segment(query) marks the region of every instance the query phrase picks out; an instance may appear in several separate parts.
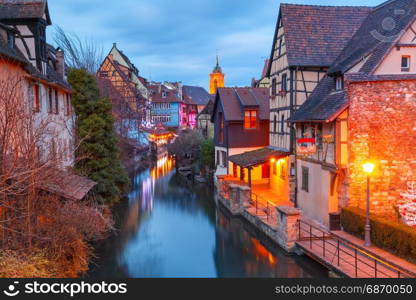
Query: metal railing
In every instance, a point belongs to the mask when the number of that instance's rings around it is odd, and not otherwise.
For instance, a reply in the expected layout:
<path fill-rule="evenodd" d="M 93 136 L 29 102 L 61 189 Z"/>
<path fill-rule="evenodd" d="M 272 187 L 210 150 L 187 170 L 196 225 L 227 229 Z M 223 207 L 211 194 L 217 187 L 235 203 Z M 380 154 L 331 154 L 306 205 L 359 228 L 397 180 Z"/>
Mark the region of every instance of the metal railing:
<path fill-rule="evenodd" d="M 255 208 L 255 213 L 257 216 L 261 216 L 266 215 L 266 218 L 268 222 L 270 218 L 272 220 L 275 215 L 275 205 L 271 202 L 254 193 L 251 193 L 250 204 L 252 206 Z"/>
<path fill-rule="evenodd" d="M 408 273 L 404 269 L 400 269 L 383 260 L 376 257 L 360 249 L 348 242 L 339 238 L 332 234 L 323 230 L 318 227 L 303 221 L 299 219 L 298 224 L 298 241 L 306 241 L 310 249 L 310 250 L 317 249 L 322 253 L 324 259 L 326 259 L 332 264 L 336 264 L 339 268 L 343 263 L 343 267 L 354 273 L 355 277 L 372 277 L 377 278 L 381 277 L 386 278 L 414 278 L 414 276 Z"/>

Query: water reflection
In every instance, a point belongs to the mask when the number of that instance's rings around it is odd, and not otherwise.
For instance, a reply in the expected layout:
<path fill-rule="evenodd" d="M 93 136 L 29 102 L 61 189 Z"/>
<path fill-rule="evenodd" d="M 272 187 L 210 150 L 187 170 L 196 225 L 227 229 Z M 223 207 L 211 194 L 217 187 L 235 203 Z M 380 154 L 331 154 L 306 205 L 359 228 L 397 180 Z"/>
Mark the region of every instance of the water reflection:
<path fill-rule="evenodd" d="M 320 266 L 309 260 L 295 256 L 288 256 L 280 249 L 269 243 L 267 239 L 259 238 L 250 226 L 241 219 L 232 218 L 224 211 L 215 206 L 212 188 L 206 185 L 199 185 L 187 181 L 173 170 L 174 164 L 171 158 L 162 157 L 152 169 L 134 176 L 132 180 L 133 186 L 129 199 L 114 209 L 118 231 L 108 239 L 98 245 L 98 256 L 90 272 L 89 277 L 251 277 L 328 277 L 327 271 Z"/>

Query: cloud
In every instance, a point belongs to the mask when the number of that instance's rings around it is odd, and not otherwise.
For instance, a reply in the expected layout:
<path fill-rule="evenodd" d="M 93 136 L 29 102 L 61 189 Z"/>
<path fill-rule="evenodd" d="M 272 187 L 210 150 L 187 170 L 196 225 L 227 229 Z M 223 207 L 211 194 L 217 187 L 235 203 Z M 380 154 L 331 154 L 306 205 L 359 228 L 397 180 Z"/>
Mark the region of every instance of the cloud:
<path fill-rule="evenodd" d="M 168 80 L 181 81 L 187 84 L 198 84 L 208 88 L 208 75 L 214 67 L 217 49 L 221 59 L 221 65 L 226 75 L 226 85 L 249 85 L 252 77 L 259 77 L 265 58 L 269 56 L 278 12 L 279 0 L 263 0 L 259 1 L 245 0 L 122 0 L 114 1 L 90 0 L 48 0 L 53 22 L 81 37 L 93 39 L 103 45 L 105 52 L 109 51 L 113 42 L 117 42 L 120 49 L 124 51 L 141 71 L 142 75 L 160 81 Z M 334 4 L 329 0 L 314 1 L 300 0 L 296 3 L 315 4 Z M 346 0 L 345 5 L 361 5 L 359 0 Z M 370 0 L 369 5 L 380 3 L 376 0 Z M 49 29 L 49 36 L 53 33 Z"/>

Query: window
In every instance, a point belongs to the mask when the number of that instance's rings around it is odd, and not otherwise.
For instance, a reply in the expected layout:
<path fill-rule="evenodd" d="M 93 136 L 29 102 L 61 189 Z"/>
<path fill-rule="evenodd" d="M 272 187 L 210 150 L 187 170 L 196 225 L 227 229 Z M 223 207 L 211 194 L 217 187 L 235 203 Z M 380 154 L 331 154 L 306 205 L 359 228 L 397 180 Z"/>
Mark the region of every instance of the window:
<path fill-rule="evenodd" d="M 167 94 L 164 90 L 162 93 L 162 98 L 166 98 Z"/>
<path fill-rule="evenodd" d="M 222 143 L 224 142 L 224 123 L 223 114 L 220 112 L 218 116 L 219 116 L 219 124 L 220 122 L 219 131 L 219 142 Z"/>
<path fill-rule="evenodd" d="M 66 102 L 65 109 L 65 115 L 68 116 L 71 114 L 71 105 L 70 96 L 69 94 L 65 94 L 65 104 Z"/>
<path fill-rule="evenodd" d="M 48 113 L 53 113 L 53 103 L 52 94 L 52 90 L 53 89 L 49 88 L 48 95 Z"/>
<path fill-rule="evenodd" d="M 221 155 L 222 159 L 221 158 L 222 166 L 222 167 L 226 167 L 227 165 L 227 153 L 225 151 L 221 151 Z"/>
<path fill-rule="evenodd" d="M 40 112 L 40 98 L 39 89 L 39 85 L 35 84 L 30 84 L 28 93 L 29 91 L 30 102 L 33 106 L 33 111 L 36 112 Z"/>
<path fill-rule="evenodd" d="M 309 168 L 305 167 L 302 167 L 302 183 L 301 187 L 303 191 L 309 192 Z"/>
<path fill-rule="evenodd" d="M 337 77 L 336 80 L 336 90 L 342 90 L 343 88 L 343 77 Z"/>
<path fill-rule="evenodd" d="M 280 131 L 283 135 L 284 131 L 285 127 L 284 128 L 285 121 L 285 117 L 282 113 L 281 120 L 281 124 L 280 124 L 281 126 Z"/>
<path fill-rule="evenodd" d="M 286 92 L 287 90 L 287 74 L 282 74 L 281 90 L 282 91 Z"/>
<path fill-rule="evenodd" d="M 272 96 L 275 96 L 277 94 L 276 91 L 277 82 L 276 84 L 276 78 L 273 78 L 272 81 L 272 86 L 271 84 L 272 90 Z"/>
<path fill-rule="evenodd" d="M 279 53 L 278 51 L 279 54 L 277 55 L 281 56 L 282 50 L 282 45 L 283 39 L 282 37 L 279 41 Z"/>
<path fill-rule="evenodd" d="M 410 69 L 410 56 L 402 56 L 401 63 L 401 67 L 402 71 L 409 71 Z"/>
<path fill-rule="evenodd" d="M 277 119 L 277 115 L 274 115 L 273 128 L 274 126 L 273 131 L 273 133 L 277 133 L 277 123 L 278 123 Z"/>
<path fill-rule="evenodd" d="M 247 129 L 256 129 L 257 127 L 257 111 L 253 110 L 246 110 L 245 113 L 244 124 L 244 128 Z"/>
<path fill-rule="evenodd" d="M 108 77 L 108 71 L 101 71 L 100 74 L 101 77 Z"/>
<path fill-rule="evenodd" d="M 59 97 L 58 92 L 59 91 L 55 90 L 55 114 L 59 114 Z"/>

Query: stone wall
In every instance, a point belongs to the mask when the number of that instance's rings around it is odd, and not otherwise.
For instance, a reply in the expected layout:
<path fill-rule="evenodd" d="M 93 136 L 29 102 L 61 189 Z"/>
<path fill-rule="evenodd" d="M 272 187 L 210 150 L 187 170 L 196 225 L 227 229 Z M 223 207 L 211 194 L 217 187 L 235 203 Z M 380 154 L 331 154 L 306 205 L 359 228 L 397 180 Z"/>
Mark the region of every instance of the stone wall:
<path fill-rule="evenodd" d="M 410 80 L 406 81 L 390 81 L 359 83 L 352 83 L 348 85 L 348 92 L 350 101 L 349 120 L 349 171 L 346 179 L 349 184 L 349 205 L 365 208 L 366 190 L 366 176 L 362 170 L 362 164 L 367 160 L 375 161 L 376 169 L 371 179 L 371 212 L 396 217 L 395 207 L 401 202 L 406 201 L 402 196 L 408 189 L 409 182 L 416 181 L 416 80 Z"/>

